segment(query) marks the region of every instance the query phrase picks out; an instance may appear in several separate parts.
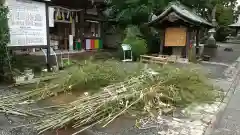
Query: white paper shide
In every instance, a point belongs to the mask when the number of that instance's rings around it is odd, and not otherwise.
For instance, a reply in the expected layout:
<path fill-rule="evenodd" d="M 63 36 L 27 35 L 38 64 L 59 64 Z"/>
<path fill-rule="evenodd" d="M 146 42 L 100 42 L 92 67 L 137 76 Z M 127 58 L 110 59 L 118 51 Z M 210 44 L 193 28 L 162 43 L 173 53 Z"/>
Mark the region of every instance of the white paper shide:
<path fill-rule="evenodd" d="M 45 3 L 27 0 L 7 0 L 6 3 L 9 8 L 9 22 L 8 20 L 10 31 L 10 42 L 9 46 L 30 46 L 43 45 L 47 45 L 47 41 L 46 20 L 46 7 Z"/>

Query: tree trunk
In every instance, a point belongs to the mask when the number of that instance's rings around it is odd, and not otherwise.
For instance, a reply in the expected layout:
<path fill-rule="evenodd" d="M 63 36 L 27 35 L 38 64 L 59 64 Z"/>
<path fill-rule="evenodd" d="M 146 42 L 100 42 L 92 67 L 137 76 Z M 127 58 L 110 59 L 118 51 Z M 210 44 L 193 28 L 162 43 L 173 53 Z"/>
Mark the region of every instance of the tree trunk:
<path fill-rule="evenodd" d="M 213 9 L 212 12 L 212 22 L 215 27 L 217 26 L 216 16 L 217 4 L 216 4 Z"/>
<path fill-rule="evenodd" d="M 0 83 L 4 81 L 4 70 L 2 64 L 2 62 L 0 62 L 1 66 L 0 67 Z"/>

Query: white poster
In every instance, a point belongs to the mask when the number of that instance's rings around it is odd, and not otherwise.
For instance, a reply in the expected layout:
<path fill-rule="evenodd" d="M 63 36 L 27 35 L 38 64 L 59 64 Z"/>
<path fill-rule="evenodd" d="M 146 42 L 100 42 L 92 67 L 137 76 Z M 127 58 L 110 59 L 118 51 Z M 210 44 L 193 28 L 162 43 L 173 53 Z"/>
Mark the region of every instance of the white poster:
<path fill-rule="evenodd" d="M 74 45 L 73 40 L 73 35 L 69 35 L 69 51 L 73 51 L 73 43 Z"/>
<path fill-rule="evenodd" d="M 45 3 L 41 2 L 38 2 L 30 0 L 7 0 L 6 3 L 9 8 L 9 22 L 8 20 L 10 31 L 10 42 L 9 46 L 30 46 L 43 45 L 47 45 L 47 40 L 46 19 L 46 7 Z"/>
<path fill-rule="evenodd" d="M 49 7 L 49 27 L 54 27 L 54 8 L 53 7 Z"/>

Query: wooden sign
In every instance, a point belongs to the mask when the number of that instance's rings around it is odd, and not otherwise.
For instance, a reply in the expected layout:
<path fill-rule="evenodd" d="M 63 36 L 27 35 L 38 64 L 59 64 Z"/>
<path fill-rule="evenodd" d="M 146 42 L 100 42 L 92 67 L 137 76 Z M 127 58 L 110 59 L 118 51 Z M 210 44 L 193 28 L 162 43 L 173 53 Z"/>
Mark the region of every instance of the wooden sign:
<path fill-rule="evenodd" d="M 185 46 L 186 44 L 187 31 L 186 28 L 167 28 L 165 34 L 165 46 Z"/>

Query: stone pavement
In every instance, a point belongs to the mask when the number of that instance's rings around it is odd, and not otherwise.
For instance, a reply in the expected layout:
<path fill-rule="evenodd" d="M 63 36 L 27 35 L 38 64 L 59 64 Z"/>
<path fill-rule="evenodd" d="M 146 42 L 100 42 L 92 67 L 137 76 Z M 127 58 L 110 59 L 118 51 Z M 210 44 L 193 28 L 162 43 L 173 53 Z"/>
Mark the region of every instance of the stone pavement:
<path fill-rule="evenodd" d="M 239 84 L 240 80 L 240 76 L 238 73 L 237 75 L 235 87 L 234 85 L 232 89 L 230 89 L 231 95 L 230 99 L 225 109 L 225 110 L 222 115 L 218 121 L 219 121 L 215 126 L 215 128 L 211 134 L 212 135 L 240 135 L 240 116 L 239 118 L 240 110 L 240 104 L 239 106 L 240 100 L 240 86 Z M 239 67 L 238 70 L 240 70 Z M 238 59 L 240 60 L 240 58 Z M 240 63 L 240 61 L 238 62 Z"/>
<path fill-rule="evenodd" d="M 215 131 L 211 134 L 214 135 L 240 135 L 240 119 L 239 115 L 240 113 L 240 109 L 239 105 L 240 101 L 239 96 L 240 98 L 240 92 L 238 91 L 236 91 L 236 92 L 229 103 L 229 104 L 226 109 L 224 114 L 220 122 L 217 126 Z"/>
<path fill-rule="evenodd" d="M 215 57 L 211 59 L 213 60 L 212 61 L 216 62 L 221 63 L 231 64 L 235 62 L 235 61 L 240 55 L 240 44 L 226 43 L 217 43 L 217 45 L 221 46 L 219 47 Z M 223 50 L 226 48 L 232 48 L 233 50 L 233 52 L 228 52 Z"/>
<path fill-rule="evenodd" d="M 221 74 L 220 70 L 216 72 L 215 70 L 214 72 L 214 68 L 212 68 L 215 75 L 216 76 L 220 77 L 219 82 L 215 83 L 222 88 L 227 92 L 229 91 L 228 96 L 226 99 L 225 105 L 223 109 L 218 114 L 212 128 L 209 132 L 206 133 L 206 135 L 240 135 L 240 116 L 239 118 L 240 110 L 240 104 L 239 106 L 240 100 L 240 89 L 239 80 L 234 84 L 233 84 L 231 89 L 230 86 L 232 83 L 233 79 L 226 79 L 229 81 L 220 81 L 225 79 L 216 74 L 218 73 Z M 217 54 L 216 58 L 213 58 L 212 61 L 217 62 L 228 64 L 235 61 L 235 62 L 236 63 L 231 66 L 236 68 L 235 71 L 240 69 L 238 64 L 240 53 L 240 44 L 218 44 L 221 46 Z M 224 52 L 224 47 L 228 47 L 233 48 L 233 52 Z M 228 75 L 232 77 L 236 74 L 239 78 L 240 76 L 240 75 L 237 75 L 237 71 L 232 73 Z M 230 71 L 233 68 L 229 67 Z"/>

